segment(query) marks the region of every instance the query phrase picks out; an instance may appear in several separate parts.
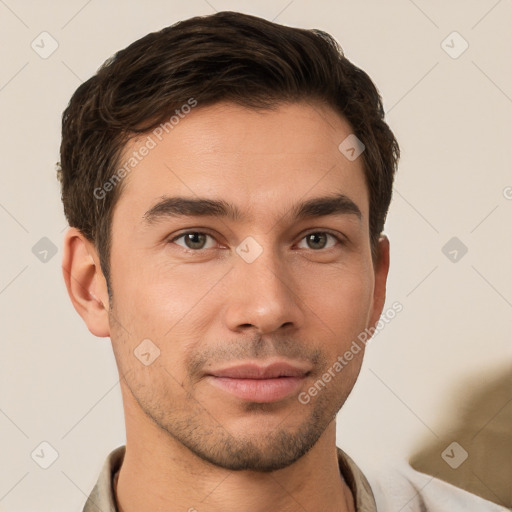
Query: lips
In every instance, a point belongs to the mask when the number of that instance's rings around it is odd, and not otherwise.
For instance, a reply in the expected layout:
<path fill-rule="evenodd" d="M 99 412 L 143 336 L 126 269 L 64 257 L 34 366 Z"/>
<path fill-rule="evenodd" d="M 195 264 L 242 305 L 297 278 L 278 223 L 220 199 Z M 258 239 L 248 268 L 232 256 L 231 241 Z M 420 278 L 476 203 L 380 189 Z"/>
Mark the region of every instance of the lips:
<path fill-rule="evenodd" d="M 212 385 L 237 398 L 246 401 L 262 403 L 281 401 L 298 392 L 310 371 L 310 367 L 304 364 L 296 364 L 285 362 L 277 362 L 269 365 L 245 364 L 210 371 L 207 378 Z"/>
<path fill-rule="evenodd" d="M 289 363 L 280 362 L 265 366 L 261 366 L 253 364 L 245 364 L 223 369 L 211 371 L 210 374 L 216 377 L 221 377 L 237 379 L 272 379 L 282 377 L 303 377 L 307 374 L 309 370 L 303 366 L 296 366 Z"/>

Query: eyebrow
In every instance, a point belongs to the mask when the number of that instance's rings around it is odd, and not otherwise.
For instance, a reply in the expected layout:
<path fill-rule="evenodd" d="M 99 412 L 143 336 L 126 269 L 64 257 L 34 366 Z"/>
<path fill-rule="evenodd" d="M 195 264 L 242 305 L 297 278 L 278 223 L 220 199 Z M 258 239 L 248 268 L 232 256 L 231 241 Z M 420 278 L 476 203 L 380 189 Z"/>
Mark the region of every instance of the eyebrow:
<path fill-rule="evenodd" d="M 237 207 L 223 200 L 200 198 L 192 198 L 176 196 L 172 197 L 163 196 L 160 201 L 150 208 L 143 216 L 144 224 L 150 225 L 160 220 L 185 216 L 200 217 L 210 216 L 229 219 L 235 222 L 245 220 L 246 216 Z M 354 215 L 361 221 L 362 215 L 361 210 L 350 198 L 343 194 L 337 194 L 312 199 L 296 204 L 288 214 L 297 220 L 333 215 Z"/>

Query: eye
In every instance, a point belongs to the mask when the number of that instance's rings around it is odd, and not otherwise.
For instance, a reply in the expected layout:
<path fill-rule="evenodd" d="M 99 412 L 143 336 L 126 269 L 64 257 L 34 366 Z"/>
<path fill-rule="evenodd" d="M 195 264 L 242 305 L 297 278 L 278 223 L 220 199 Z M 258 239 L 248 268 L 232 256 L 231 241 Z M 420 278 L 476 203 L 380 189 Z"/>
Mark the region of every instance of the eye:
<path fill-rule="evenodd" d="M 342 243 L 340 238 L 330 233 L 326 232 L 314 232 L 306 235 L 302 240 L 306 240 L 308 247 L 304 247 L 307 248 L 316 250 L 327 249 L 334 247 L 337 243 L 335 242 Z M 335 241 L 331 246 L 327 247 L 328 241 L 328 236 Z"/>
<path fill-rule="evenodd" d="M 209 247 L 205 246 L 208 238 L 214 240 L 212 236 L 206 233 L 200 232 L 191 231 L 180 235 L 170 241 L 187 249 L 195 250 L 199 250 L 211 248 L 211 246 Z M 177 243 L 177 240 L 181 240 L 179 239 L 183 239 L 184 245 Z"/>
<path fill-rule="evenodd" d="M 186 249 L 194 251 L 199 251 L 209 249 L 215 247 L 215 239 L 213 236 L 203 232 L 193 231 L 188 231 L 190 232 L 183 233 L 172 239 L 170 241 Z M 343 243 L 341 238 L 328 232 L 312 232 L 302 238 L 301 243 L 305 241 L 307 245 L 306 247 L 301 247 L 299 243 L 299 248 L 311 249 L 316 250 L 329 249 L 333 247 L 338 243 Z M 208 245 L 208 239 L 210 239 L 210 245 Z M 329 246 L 329 240 L 331 240 L 331 244 Z M 177 242 L 182 239 L 182 242 Z"/>

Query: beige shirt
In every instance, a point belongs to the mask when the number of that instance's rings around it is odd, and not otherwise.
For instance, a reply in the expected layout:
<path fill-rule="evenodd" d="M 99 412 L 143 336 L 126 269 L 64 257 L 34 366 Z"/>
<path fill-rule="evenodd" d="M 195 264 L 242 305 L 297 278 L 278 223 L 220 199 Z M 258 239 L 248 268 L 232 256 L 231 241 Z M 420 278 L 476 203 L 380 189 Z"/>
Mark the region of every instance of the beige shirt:
<path fill-rule="evenodd" d="M 116 473 L 120 468 L 125 454 L 125 446 L 123 445 L 112 451 L 108 456 L 104 464 L 98 480 L 89 497 L 82 512 L 118 512 L 115 497 L 113 485 L 113 480 Z M 375 501 L 369 482 L 355 463 L 348 455 L 338 448 L 338 458 L 340 471 L 351 490 L 355 498 L 356 508 L 356 512 L 377 512 Z"/>

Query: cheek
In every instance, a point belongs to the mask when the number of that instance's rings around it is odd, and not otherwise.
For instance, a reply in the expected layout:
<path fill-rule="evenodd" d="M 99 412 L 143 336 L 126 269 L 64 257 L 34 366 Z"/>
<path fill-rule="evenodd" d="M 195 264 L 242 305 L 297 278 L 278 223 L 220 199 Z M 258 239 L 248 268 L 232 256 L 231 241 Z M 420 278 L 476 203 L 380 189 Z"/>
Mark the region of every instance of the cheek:
<path fill-rule="evenodd" d="M 360 341 L 360 336 L 368 326 L 372 305 L 373 282 L 371 272 L 344 272 L 322 282 L 317 280 L 315 287 L 314 302 L 310 307 L 317 313 L 321 320 L 318 325 L 323 329 L 324 335 L 317 334 L 317 339 L 321 344 L 321 348 L 325 357 L 325 363 L 320 378 L 328 384 L 331 393 L 340 399 L 339 404 L 340 408 L 355 384 L 362 365 L 366 345 Z"/>
<path fill-rule="evenodd" d="M 373 281 L 371 270 L 366 268 L 355 271 L 345 270 L 320 274 L 312 274 L 304 284 L 302 298 L 310 309 L 320 320 L 330 338 L 335 337 L 335 344 L 338 351 L 351 343 L 368 325 L 372 307 Z"/>
<path fill-rule="evenodd" d="M 223 284 L 223 277 L 230 268 L 223 265 L 184 264 L 178 265 L 166 265 L 156 266 L 145 274 L 135 300 L 138 315 L 140 311 L 146 311 L 146 317 L 143 321 L 158 330 L 159 336 L 178 336 L 183 337 L 184 341 L 195 333 L 197 334 L 203 331 L 216 307 L 223 303 L 223 297 L 218 296 Z"/>
<path fill-rule="evenodd" d="M 174 376 L 180 380 L 185 379 L 183 363 L 197 348 L 198 340 L 203 340 L 215 315 L 211 313 L 213 299 L 217 296 L 222 277 L 227 271 L 212 266 L 207 273 L 194 265 L 178 265 L 158 262 L 152 265 L 144 264 L 144 257 L 134 264 L 135 258 L 119 260 L 112 275 L 114 299 L 113 322 L 117 319 L 120 325 L 113 331 L 111 336 L 119 354 L 129 366 L 140 366 L 132 355 L 143 339 L 149 339 L 157 346 L 160 353 L 156 363 L 172 370 Z M 218 299 L 217 303 L 222 304 L 222 299 Z"/>
<path fill-rule="evenodd" d="M 211 272 L 205 272 L 194 265 L 188 265 L 172 263 L 158 258 L 151 261 L 147 254 L 131 254 L 129 258 L 118 258 L 112 266 L 112 283 L 118 312 L 132 321 L 150 327 L 164 329 L 158 334 L 162 335 L 196 306 L 204 295 L 215 283 L 215 275 Z"/>

